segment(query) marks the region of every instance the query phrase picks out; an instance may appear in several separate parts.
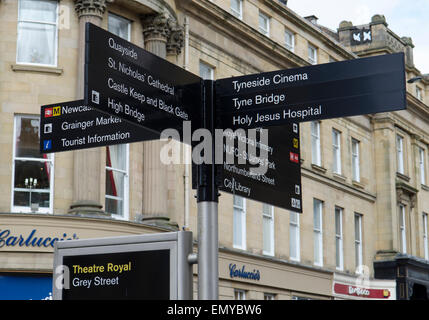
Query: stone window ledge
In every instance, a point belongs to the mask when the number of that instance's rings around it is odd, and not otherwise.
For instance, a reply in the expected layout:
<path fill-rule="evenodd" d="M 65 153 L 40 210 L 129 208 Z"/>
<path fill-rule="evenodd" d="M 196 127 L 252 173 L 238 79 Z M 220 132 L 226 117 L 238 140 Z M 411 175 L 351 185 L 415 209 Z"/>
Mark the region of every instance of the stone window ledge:
<path fill-rule="evenodd" d="M 341 174 L 340 174 L 333 172 L 333 176 L 334 178 L 343 182 L 347 181 L 346 180 L 346 177 Z"/>
<path fill-rule="evenodd" d="M 357 187 L 361 189 L 364 189 L 365 187 L 366 186 L 362 183 L 358 181 L 354 180 L 352 180 L 352 182 L 353 186 Z"/>
<path fill-rule="evenodd" d="M 407 182 L 408 182 L 410 181 L 410 177 L 407 176 L 401 173 L 397 172 L 396 171 L 396 176 L 401 179 Z"/>
<path fill-rule="evenodd" d="M 311 166 L 314 170 L 319 172 L 322 173 L 326 173 L 327 169 L 318 165 L 317 165 L 313 163 L 312 162 Z"/>
<path fill-rule="evenodd" d="M 425 185 L 426 184 L 421 184 L 421 188 L 426 191 L 429 191 L 429 186 Z"/>
<path fill-rule="evenodd" d="M 11 69 L 16 72 L 26 72 L 45 73 L 57 75 L 61 75 L 63 73 L 63 69 L 61 68 L 42 66 L 29 65 L 15 64 L 11 64 Z"/>

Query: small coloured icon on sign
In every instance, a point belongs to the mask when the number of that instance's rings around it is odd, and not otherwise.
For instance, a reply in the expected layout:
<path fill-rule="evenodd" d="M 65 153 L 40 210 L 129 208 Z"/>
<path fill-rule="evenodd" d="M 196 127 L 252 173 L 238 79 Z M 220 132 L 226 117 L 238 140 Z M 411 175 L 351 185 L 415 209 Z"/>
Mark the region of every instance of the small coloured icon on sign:
<path fill-rule="evenodd" d="M 98 91 L 92 90 L 92 92 L 91 99 L 92 103 L 99 104 L 100 102 L 100 96 Z"/>
<path fill-rule="evenodd" d="M 292 198 L 291 201 L 291 205 L 293 208 L 300 209 L 301 207 L 301 201 L 298 199 Z"/>
<path fill-rule="evenodd" d="M 291 152 L 290 153 L 290 161 L 297 163 L 299 163 L 299 155 L 295 153 Z"/>
<path fill-rule="evenodd" d="M 294 133 L 298 133 L 298 124 L 294 123 L 293 126 L 293 131 Z"/>
<path fill-rule="evenodd" d="M 52 140 L 44 140 L 43 145 L 43 150 L 50 150 L 52 147 Z"/>
<path fill-rule="evenodd" d="M 44 117 L 46 118 L 48 117 L 52 117 L 53 115 L 53 108 L 46 108 L 44 113 Z"/>
<path fill-rule="evenodd" d="M 49 124 L 45 124 L 44 127 L 44 132 L 45 134 L 49 134 L 52 133 L 52 123 L 47 123 Z"/>
<path fill-rule="evenodd" d="M 293 147 L 297 149 L 299 146 L 299 142 L 297 138 L 293 138 Z"/>
<path fill-rule="evenodd" d="M 58 107 L 53 107 L 53 116 L 60 116 L 61 114 L 61 106 L 56 106 Z"/>

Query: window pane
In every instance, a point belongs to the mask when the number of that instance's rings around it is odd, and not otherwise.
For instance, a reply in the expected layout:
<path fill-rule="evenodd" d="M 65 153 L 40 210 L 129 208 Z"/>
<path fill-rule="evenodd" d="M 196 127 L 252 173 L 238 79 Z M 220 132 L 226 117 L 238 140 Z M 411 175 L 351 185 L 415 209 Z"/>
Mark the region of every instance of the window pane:
<path fill-rule="evenodd" d="M 311 129 L 312 157 L 312 163 L 316 164 L 317 165 L 321 165 L 320 144 L 320 130 L 319 123 L 317 122 L 311 122 Z"/>
<path fill-rule="evenodd" d="M 106 198 L 105 201 L 105 211 L 108 213 L 123 216 L 123 200 L 114 199 Z"/>
<path fill-rule="evenodd" d="M 312 122 L 311 123 L 311 131 L 312 135 L 317 136 L 318 138 L 319 134 L 319 123 L 314 121 Z"/>
<path fill-rule="evenodd" d="M 294 46 L 294 37 L 292 33 L 288 31 L 285 31 L 285 42 L 286 46 L 289 50 L 293 50 Z"/>
<path fill-rule="evenodd" d="M 335 229 L 336 235 L 341 236 L 342 232 L 341 227 L 341 209 L 336 208 L 335 211 Z"/>
<path fill-rule="evenodd" d="M 126 162 L 126 144 L 121 144 L 119 145 L 115 145 L 107 146 L 106 149 L 106 166 L 116 169 L 121 170 L 126 170 L 127 163 Z"/>
<path fill-rule="evenodd" d="M 271 294 L 265 293 L 264 296 L 264 300 L 275 300 L 275 294 Z"/>
<path fill-rule="evenodd" d="M 332 131 L 333 145 L 333 172 L 341 174 L 341 164 L 340 145 L 340 134 L 338 131 L 334 130 Z"/>
<path fill-rule="evenodd" d="M 108 31 L 124 39 L 129 41 L 130 39 L 130 33 L 129 35 L 130 27 L 130 21 L 126 19 L 113 14 L 109 14 L 108 21 Z"/>
<path fill-rule="evenodd" d="M 244 204 L 244 198 L 243 198 L 239 196 L 233 196 L 233 200 L 234 206 L 241 208 L 243 208 Z"/>
<path fill-rule="evenodd" d="M 200 77 L 206 80 L 213 80 L 213 68 L 212 68 L 206 64 L 202 62 L 200 62 L 199 69 L 200 69 L 199 72 Z"/>
<path fill-rule="evenodd" d="M 47 158 L 47 156 L 40 153 L 39 138 L 39 119 L 33 118 L 28 118 L 20 117 L 16 119 L 16 144 L 15 157 Z"/>
<path fill-rule="evenodd" d="M 339 268 L 340 268 L 342 263 L 341 258 L 341 240 L 338 238 L 336 238 L 336 267 Z"/>
<path fill-rule="evenodd" d="M 50 204 L 50 166 L 49 162 L 29 161 L 24 161 L 16 160 L 15 163 L 14 188 L 14 195 L 13 206 L 24 206 L 29 207 L 33 204 L 38 204 L 39 207 L 44 208 L 49 208 Z"/>
<path fill-rule="evenodd" d="M 298 258 L 299 256 L 298 248 L 299 246 L 299 242 L 298 244 L 299 238 L 299 231 L 298 226 L 295 226 L 291 225 L 290 228 L 290 254 L 291 258 Z"/>
<path fill-rule="evenodd" d="M 317 230 L 321 230 L 321 202 L 318 200 L 314 200 L 314 206 L 313 210 L 314 216 L 314 229 Z"/>
<path fill-rule="evenodd" d="M 424 213 L 423 216 L 423 232 L 424 250 L 424 257 L 427 261 L 429 258 L 429 245 L 428 240 L 429 242 L 428 235 L 428 214 Z"/>
<path fill-rule="evenodd" d="M 231 8 L 232 12 L 236 17 L 241 18 L 242 13 L 241 6 L 241 0 L 231 0 Z"/>
<path fill-rule="evenodd" d="M 317 62 L 317 53 L 316 48 L 315 48 L 310 45 L 308 47 L 308 54 L 309 60 L 312 64 L 316 64 Z"/>
<path fill-rule="evenodd" d="M 298 213 L 294 212 L 290 212 L 290 222 L 294 224 L 298 224 Z"/>
<path fill-rule="evenodd" d="M 321 239 L 320 234 L 316 233 L 314 237 L 314 262 L 317 264 L 321 264 Z"/>
<path fill-rule="evenodd" d="M 38 203 L 39 208 L 49 208 L 50 206 L 50 197 L 49 193 L 44 193 L 30 190 L 28 191 L 15 191 L 14 194 L 14 200 L 13 205 L 15 206 L 19 206 L 30 207 L 32 203 L 33 205 Z"/>
<path fill-rule="evenodd" d="M 242 239 L 243 237 L 243 223 L 242 214 L 241 210 L 234 209 L 233 224 L 233 239 L 234 245 L 239 247 L 243 247 Z"/>
<path fill-rule="evenodd" d="M 425 172 L 425 150 L 421 148 L 419 148 L 419 153 L 420 171 L 420 180 L 421 184 L 425 184 L 426 183 Z"/>
<path fill-rule="evenodd" d="M 29 161 L 25 161 L 17 160 L 15 162 L 14 188 L 25 188 L 42 189 L 49 190 L 50 186 L 50 162 Z"/>
<path fill-rule="evenodd" d="M 106 195 L 123 198 L 124 194 L 124 190 L 123 190 L 125 174 L 124 173 L 110 170 L 106 170 L 106 189 L 105 191 Z"/>
<path fill-rule="evenodd" d="M 268 35 L 269 31 L 269 18 L 263 14 L 261 12 L 259 15 L 259 31 L 266 35 Z"/>
<path fill-rule="evenodd" d="M 272 227 L 272 219 L 264 216 L 263 219 L 263 250 L 267 253 L 272 253 Z"/>
<path fill-rule="evenodd" d="M 321 265 L 322 263 L 323 256 L 322 255 L 322 223 L 321 219 L 322 219 L 321 215 L 322 203 L 320 200 L 314 199 L 313 215 L 314 225 L 314 232 L 313 230 L 314 238 L 314 260 L 315 264 L 317 264 Z"/>
<path fill-rule="evenodd" d="M 352 139 L 352 160 L 353 180 L 358 181 L 360 181 L 360 172 L 359 153 L 359 141 Z"/>
<path fill-rule="evenodd" d="M 128 152 L 126 144 L 119 144 L 121 145 L 106 146 L 106 175 L 105 179 L 106 183 L 105 196 L 105 208 L 106 212 L 117 215 L 124 216 L 125 205 L 127 200 L 125 187 L 127 186 L 127 170 Z"/>
<path fill-rule="evenodd" d="M 360 217 L 357 215 L 355 215 L 355 241 L 360 241 Z"/>
<path fill-rule="evenodd" d="M 263 204 L 263 215 L 268 217 L 272 217 L 273 215 L 273 208 L 272 206 L 267 204 Z"/>
<path fill-rule="evenodd" d="M 261 13 L 259 16 L 259 25 L 262 29 L 266 30 L 266 19 Z"/>
<path fill-rule="evenodd" d="M 234 292 L 234 296 L 235 300 L 245 300 L 245 292 L 246 291 L 242 290 L 235 289 Z"/>
<path fill-rule="evenodd" d="M 56 10 L 58 1 L 46 0 L 20 0 L 19 15 L 20 20 L 28 20 L 42 22 L 55 23 L 56 21 L 57 14 Z"/>
<path fill-rule="evenodd" d="M 51 65 L 55 64 L 56 26 L 52 25 L 40 24 L 24 22 L 20 22 L 19 25 L 17 48 L 17 62 L 26 63 L 31 63 Z"/>

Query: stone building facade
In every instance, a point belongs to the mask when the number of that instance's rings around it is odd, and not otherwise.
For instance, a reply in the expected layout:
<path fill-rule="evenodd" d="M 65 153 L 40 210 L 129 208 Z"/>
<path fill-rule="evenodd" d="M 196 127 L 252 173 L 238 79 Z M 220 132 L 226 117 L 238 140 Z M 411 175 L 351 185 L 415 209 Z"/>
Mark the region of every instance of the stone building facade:
<path fill-rule="evenodd" d="M 429 274 L 428 247 L 429 138 L 428 133 L 429 78 L 421 73 L 413 63 L 411 38 L 399 38 L 391 29 L 382 15 L 375 15 L 367 26 L 355 26 L 343 20 L 336 32 L 319 25 L 315 16 L 302 18 L 287 6 L 287 1 L 248 0 L 17 0 L 1 0 L 0 5 L 1 36 L 0 99 L 0 213 L 0 271 L 3 276 L 13 277 L 20 273 L 49 277 L 52 271 L 52 245 L 21 247 L 7 237 L 31 234 L 35 229 L 39 237 L 57 239 L 101 237 L 125 234 L 169 231 L 184 228 L 192 231 L 197 240 L 197 206 L 191 186 L 191 165 L 163 165 L 158 158 L 164 142 L 156 141 L 59 153 L 47 156 L 40 156 L 38 140 L 40 106 L 81 99 L 83 94 L 84 28 L 85 22 L 92 22 L 205 79 L 215 79 L 345 60 L 387 53 L 406 52 L 406 79 L 414 79 L 407 86 L 407 111 L 343 118 L 300 124 L 303 204 L 304 212 L 300 214 L 222 193 L 219 202 L 219 298 L 224 299 L 303 299 L 366 298 L 353 288 L 388 291 L 381 299 L 409 299 L 429 288 L 425 278 Z M 238 269 L 258 273 L 259 279 L 236 277 L 232 271 Z M 404 272 L 405 268 L 420 270 L 412 274 Z M 112 180 L 117 184 L 116 193 L 112 192 Z M 190 149 L 183 147 L 182 151 L 189 156 Z"/>

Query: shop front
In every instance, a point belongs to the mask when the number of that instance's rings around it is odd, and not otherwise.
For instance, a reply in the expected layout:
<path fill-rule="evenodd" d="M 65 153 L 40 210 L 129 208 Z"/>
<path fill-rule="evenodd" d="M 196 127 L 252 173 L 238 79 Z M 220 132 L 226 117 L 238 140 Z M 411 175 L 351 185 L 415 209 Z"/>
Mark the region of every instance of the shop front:
<path fill-rule="evenodd" d="M 331 285 L 332 283 L 332 273 L 318 268 L 315 268 L 272 257 L 258 255 L 231 249 L 221 248 L 219 252 L 219 299 L 252 300 L 306 300 L 310 299 L 323 300 L 332 299 Z"/>
<path fill-rule="evenodd" d="M 374 263 L 375 277 L 381 279 L 391 279 L 396 282 L 398 300 L 429 300 L 429 265 L 428 261 L 410 255 L 402 254 L 397 254 L 392 260 L 376 261 Z"/>
<path fill-rule="evenodd" d="M 354 276 L 337 273 L 334 272 L 332 288 L 332 293 L 335 299 L 342 300 L 396 300 L 396 282 L 391 280 L 383 280 L 371 279 L 363 273 L 362 275 Z"/>

